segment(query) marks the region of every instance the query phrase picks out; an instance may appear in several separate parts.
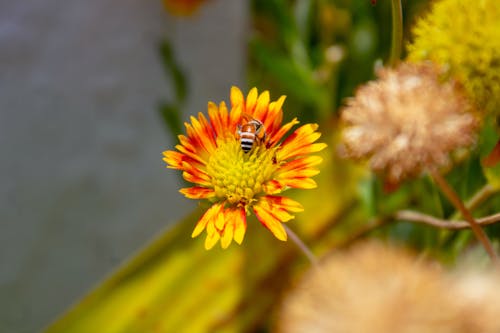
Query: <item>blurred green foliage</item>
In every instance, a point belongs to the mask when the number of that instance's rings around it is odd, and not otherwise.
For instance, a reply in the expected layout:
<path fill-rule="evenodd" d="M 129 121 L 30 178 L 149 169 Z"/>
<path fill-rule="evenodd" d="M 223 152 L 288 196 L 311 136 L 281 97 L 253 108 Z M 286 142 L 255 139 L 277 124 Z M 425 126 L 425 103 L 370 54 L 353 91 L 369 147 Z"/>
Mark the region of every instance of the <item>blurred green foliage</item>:
<path fill-rule="evenodd" d="M 174 92 L 173 101 L 161 101 L 158 108 L 159 113 L 171 136 L 174 143 L 177 139 L 177 136 L 182 133 L 183 128 L 181 119 L 182 109 L 186 100 L 188 92 L 188 84 L 186 78 L 177 61 L 176 60 L 174 52 L 169 42 L 165 39 L 159 44 L 159 53 L 161 61 L 165 70 L 166 77 L 170 79 Z"/>

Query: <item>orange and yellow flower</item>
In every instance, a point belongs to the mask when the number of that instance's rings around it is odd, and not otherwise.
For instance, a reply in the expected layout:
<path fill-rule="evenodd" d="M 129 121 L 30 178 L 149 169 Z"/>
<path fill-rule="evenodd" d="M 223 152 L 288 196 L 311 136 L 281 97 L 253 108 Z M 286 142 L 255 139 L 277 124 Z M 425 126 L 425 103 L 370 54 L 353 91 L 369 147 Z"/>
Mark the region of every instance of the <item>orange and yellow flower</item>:
<path fill-rule="evenodd" d="M 286 96 L 281 97 L 276 101 L 270 102 L 270 96 L 268 91 L 259 94 L 256 88 L 251 89 L 246 100 L 239 88 L 231 87 L 231 109 L 223 102 L 218 105 L 208 102 L 208 119 L 200 112 L 197 118 L 191 116 L 190 123 L 185 123 L 187 135 L 179 135 L 180 144 L 176 146 L 177 151 L 164 151 L 163 156 L 168 168 L 182 170 L 184 179 L 195 185 L 179 191 L 190 199 L 207 199 L 212 205 L 201 217 L 192 234 L 194 238 L 206 230 L 205 248 L 210 249 L 220 240 L 222 248 L 227 248 L 234 239 L 238 244 L 242 243 L 247 227 L 246 217 L 253 211 L 258 220 L 280 240 L 285 241 L 288 235 L 282 224 L 294 218 L 293 213 L 303 211 L 301 204 L 280 194 L 288 188 L 312 189 L 316 187 L 316 183 L 310 178 L 320 172 L 316 167 L 322 162 L 321 156 L 309 155 L 327 147 L 325 143 L 315 143 L 320 137 L 317 124 L 304 124 L 284 139 L 285 134 L 291 130 L 293 126 L 299 123 L 296 118 L 284 124 L 282 106 Z M 242 124 L 246 116 L 261 121 L 266 134 L 264 139 L 255 141 L 252 149 L 248 153 L 242 150 L 238 133 L 238 126 Z"/>
<path fill-rule="evenodd" d="M 201 5 L 208 0 L 163 0 L 163 3 L 167 11 L 168 11 L 172 14 L 180 16 L 187 16 L 191 15 L 196 12 Z"/>

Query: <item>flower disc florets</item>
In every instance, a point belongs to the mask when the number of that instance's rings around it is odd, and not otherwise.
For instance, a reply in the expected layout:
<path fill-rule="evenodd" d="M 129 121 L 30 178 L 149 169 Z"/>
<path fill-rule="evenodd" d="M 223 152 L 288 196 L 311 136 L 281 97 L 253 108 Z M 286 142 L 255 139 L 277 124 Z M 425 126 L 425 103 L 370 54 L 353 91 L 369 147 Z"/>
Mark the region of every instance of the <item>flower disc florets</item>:
<path fill-rule="evenodd" d="M 212 175 L 212 184 L 216 196 L 221 198 L 226 197 L 229 204 L 239 204 L 244 206 L 253 201 L 254 196 L 262 191 L 262 187 L 264 183 L 271 179 L 278 166 L 273 160 L 276 153 L 276 148 L 268 149 L 262 146 L 258 146 L 246 153 L 242 150 L 239 142 L 235 140 L 230 140 L 223 142 L 219 142 L 218 147 L 213 155 L 209 159 L 207 167 L 207 173 Z"/>
<path fill-rule="evenodd" d="M 317 184 L 310 178 L 320 172 L 316 167 L 321 161 L 321 157 L 309 155 L 326 147 L 324 143 L 314 143 L 320 136 L 316 124 L 307 124 L 298 128 L 289 136 L 283 140 L 284 135 L 299 122 L 295 119 L 282 125 L 283 114 L 281 109 L 285 96 L 274 102 L 270 102 L 269 93 L 265 91 L 259 95 L 255 88 L 250 91 L 246 99 L 238 88 L 233 87 L 231 91 L 231 111 L 228 110 L 224 102 L 217 107 L 213 102 L 208 104 L 208 120 L 201 112 L 197 118 L 191 117 L 191 123 L 186 123 L 187 136 L 179 135 L 180 144 L 176 146 L 178 151 L 164 151 L 164 160 L 170 168 L 182 170 L 184 179 L 196 185 L 179 191 L 187 197 L 194 199 L 207 199 L 213 204 L 199 220 L 193 232 L 193 238 L 204 230 L 208 231 L 205 246 L 209 250 L 220 240 L 222 248 L 227 248 L 233 239 L 238 243 L 242 242 L 246 228 L 246 215 L 253 212 L 261 223 L 266 227 L 280 240 L 286 240 L 287 234 L 281 223 L 294 218 L 291 213 L 302 211 L 302 207 L 298 202 L 278 194 L 289 188 L 314 188 Z M 242 136 L 252 139 L 252 148 L 246 152 L 242 147 Z M 248 125 L 250 119 L 250 124 L 261 124 L 265 133 L 261 136 L 259 131 Z"/>
<path fill-rule="evenodd" d="M 345 125 L 342 135 L 342 151 L 345 156 L 354 159 L 368 159 L 373 170 L 384 174 L 391 183 L 398 183 L 405 178 L 418 175 L 427 170 L 441 167 L 449 163 L 449 153 L 458 148 L 470 145 L 474 142 L 478 123 L 471 111 L 471 106 L 461 92 L 459 85 L 452 81 L 442 82 L 437 68 L 430 64 L 402 64 L 396 70 L 384 69 L 379 72 L 377 81 L 373 81 L 359 88 L 354 98 L 350 99 L 342 112 L 342 119 Z"/>

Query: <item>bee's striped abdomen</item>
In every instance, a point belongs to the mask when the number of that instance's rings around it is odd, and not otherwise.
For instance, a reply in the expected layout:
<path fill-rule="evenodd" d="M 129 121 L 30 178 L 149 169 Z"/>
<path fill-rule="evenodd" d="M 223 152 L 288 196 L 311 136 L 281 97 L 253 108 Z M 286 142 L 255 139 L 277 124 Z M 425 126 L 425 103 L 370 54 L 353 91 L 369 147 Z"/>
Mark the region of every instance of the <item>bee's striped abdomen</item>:
<path fill-rule="evenodd" d="M 251 132 L 245 132 L 240 134 L 240 141 L 242 150 L 246 153 L 251 150 L 252 147 L 255 139 L 255 134 Z"/>

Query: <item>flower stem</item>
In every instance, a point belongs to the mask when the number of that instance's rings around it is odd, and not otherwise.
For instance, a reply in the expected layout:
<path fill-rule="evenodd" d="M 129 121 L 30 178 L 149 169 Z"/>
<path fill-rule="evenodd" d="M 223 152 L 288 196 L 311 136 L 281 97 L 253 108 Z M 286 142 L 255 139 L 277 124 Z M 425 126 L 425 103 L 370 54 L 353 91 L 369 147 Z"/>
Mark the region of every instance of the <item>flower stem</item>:
<path fill-rule="evenodd" d="M 309 260 L 313 265 L 317 265 L 318 261 L 316 257 L 307 245 L 302 241 L 298 235 L 287 226 L 283 225 L 287 233 L 287 234 L 290 238 L 297 246 Z"/>
<path fill-rule="evenodd" d="M 402 51 L 403 36 L 403 32 L 402 9 L 401 0 L 391 0 L 392 14 L 392 30 L 391 49 L 389 61 L 389 66 L 394 67 L 399 63 Z"/>
<path fill-rule="evenodd" d="M 457 230 L 463 229 L 470 228 L 470 223 L 465 221 L 457 220 L 446 220 L 437 218 L 433 216 L 422 213 L 417 211 L 407 210 L 400 210 L 395 213 L 393 217 L 397 220 L 400 220 L 418 223 L 424 223 L 436 227 L 444 229 Z M 500 213 L 490 215 L 479 218 L 476 219 L 477 224 L 482 226 L 496 223 L 500 222 Z"/>
<path fill-rule="evenodd" d="M 473 197 L 466 201 L 465 206 L 471 211 L 473 210 L 484 202 L 492 196 L 500 191 L 500 189 L 494 187 L 487 183 L 486 185 L 485 185 L 474 194 Z M 452 215 L 451 219 L 454 220 L 458 219 L 460 216 L 461 211 L 457 211 Z"/>
<path fill-rule="evenodd" d="M 460 211 L 465 220 L 469 223 L 471 228 L 473 232 L 477 238 L 479 240 L 494 263 L 499 264 L 500 262 L 487 235 L 473 217 L 469 209 L 467 209 L 462 201 L 453 189 L 439 172 L 433 169 L 430 173 L 432 177 L 435 182 L 440 188 L 448 199 L 454 205 L 456 209 Z"/>

